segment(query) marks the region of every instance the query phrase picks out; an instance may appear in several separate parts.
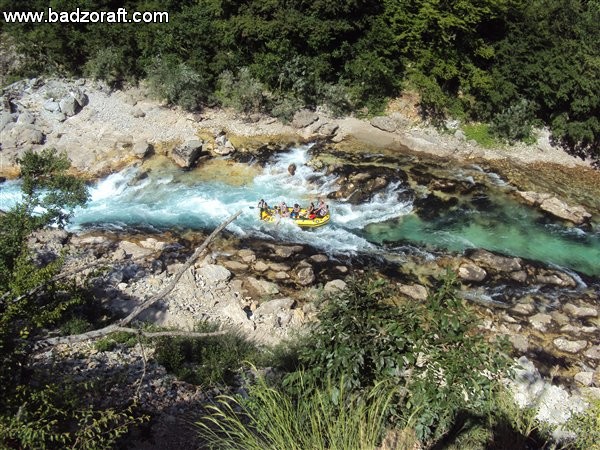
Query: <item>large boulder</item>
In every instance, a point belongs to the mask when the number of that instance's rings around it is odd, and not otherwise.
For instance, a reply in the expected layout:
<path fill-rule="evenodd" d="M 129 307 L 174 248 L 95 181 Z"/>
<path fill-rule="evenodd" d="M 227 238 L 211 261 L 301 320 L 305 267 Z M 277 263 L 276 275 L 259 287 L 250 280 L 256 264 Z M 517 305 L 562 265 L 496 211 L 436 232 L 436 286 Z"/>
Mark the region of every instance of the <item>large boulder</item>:
<path fill-rule="evenodd" d="M 472 281 L 479 282 L 483 280 L 487 276 L 487 272 L 483 269 L 472 263 L 466 262 L 461 265 L 458 270 L 458 277 L 466 281 Z"/>
<path fill-rule="evenodd" d="M 490 252 L 483 250 L 477 250 L 468 257 L 474 261 L 499 272 L 509 272 L 521 270 L 521 261 L 517 258 L 510 258 L 496 255 Z"/>
<path fill-rule="evenodd" d="M 554 197 L 543 201 L 540 205 L 541 209 L 555 216 L 578 225 L 588 221 L 591 218 L 591 214 L 585 210 L 582 206 L 577 205 L 571 206 L 560 200 Z"/>
<path fill-rule="evenodd" d="M 558 199 L 550 194 L 544 193 L 539 193 L 527 191 L 518 191 L 518 195 L 528 204 L 539 207 L 542 210 L 558 218 L 569 221 L 577 225 L 585 223 L 591 218 L 591 214 L 585 210 L 586 209 L 579 205 L 569 205 L 561 200 Z"/>
<path fill-rule="evenodd" d="M 215 140 L 215 144 L 213 150 L 214 153 L 221 156 L 225 156 L 230 154 L 236 151 L 235 147 L 231 142 L 226 136 L 225 134 L 219 134 Z"/>
<path fill-rule="evenodd" d="M 378 116 L 371 119 L 371 125 L 376 128 L 389 132 L 395 132 L 397 128 L 395 121 L 390 118 L 386 116 Z"/>
<path fill-rule="evenodd" d="M 7 124 L 14 122 L 15 119 L 11 113 L 4 111 L 0 111 L 0 131 L 2 131 Z"/>
<path fill-rule="evenodd" d="M 203 141 L 197 140 L 190 140 L 183 145 L 177 147 L 172 151 L 170 155 L 174 162 L 178 165 L 183 168 L 190 168 L 194 166 L 202 151 L 203 147 Z"/>
<path fill-rule="evenodd" d="M 310 125 L 318 120 L 319 116 L 315 113 L 307 109 L 303 109 L 295 113 L 292 122 L 292 126 L 299 129 L 304 128 Z"/>
<path fill-rule="evenodd" d="M 25 111 L 20 114 L 19 115 L 16 122 L 20 125 L 30 125 L 34 124 L 35 120 L 35 116 L 29 112 Z"/>
<path fill-rule="evenodd" d="M 60 111 L 64 113 L 68 117 L 76 115 L 81 109 L 81 105 L 77 101 L 73 95 L 67 95 L 59 101 Z"/>
<path fill-rule="evenodd" d="M 326 283 L 323 289 L 324 293 L 327 294 L 334 294 L 341 291 L 345 290 L 347 286 L 346 282 L 340 279 L 335 279 Z"/>
<path fill-rule="evenodd" d="M 584 340 L 579 340 L 575 341 L 569 340 L 563 337 L 560 337 L 553 340 L 554 346 L 561 351 L 568 353 L 574 353 L 572 354 L 578 353 L 587 347 L 588 343 Z"/>
<path fill-rule="evenodd" d="M 298 284 L 305 286 L 311 285 L 316 279 L 313 269 L 310 265 L 306 267 L 303 267 L 298 270 L 296 274 Z"/>
<path fill-rule="evenodd" d="M 582 306 L 578 306 L 572 303 L 568 303 L 563 307 L 563 311 L 573 317 L 580 319 L 589 318 L 593 318 L 598 316 L 598 312 L 596 308 L 592 306 L 588 305 Z"/>
<path fill-rule="evenodd" d="M 255 311 L 254 314 L 256 316 L 274 315 L 282 311 L 289 311 L 293 306 L 296 301 L 288 297 L 277 299 L 268 301 L 261 303 Z"/>
<path fill-rule="evenodd" d="M 225 282 L 229 280 L 232 275 L 230 271 L 224 267 L 220 265 L 208 264 L 196 270 L 197 275 L 204 279 L 209 285 L 216 284 L 220 282 Z"/>
<path fill-rule="evenodd" d="M 26 124 L 24 125 L 15 125 L 10 128 L 10 130 L 8 125 L 3 132 L 1 138 L 4 145 L 8 147 L 14 147 L 27 144 L 42 144 L 45 140 L 45 136 L 43 132 L 35 128 L 33 125 Z"/>
<path fill-rule="evenodd" d="M 134 155 L 138 158 L 142 159 L 151 154 L 153 150 L 153 146 L 147 142 L 145 141 L 139 141 L 133 145 L 132 151 Z"/>
<path fill-rule="evenodd" d="M 319 127 L 318 132 L 320 135 L 329 137 L 335 135 L 339 128 L 339 125 L 335 123 L 327 122 L 325 123 Z"/>
<path fill-rule="evenodd" d="M 274 295 L 279 293 L 279 290 L 276 284 L 262 279 L 257 279 L 253 277 L 247 277 L 246 280 L 250 287 L 256 291 L 260 295 Z"/>
<path fill-rule="evenodd" d="M 419 284 L 405 285 L 402 284 L 398 286 L 399 291 L 406 296 L 415 300 L 421 301 L 425 301 L 427 299 L 428 295 L 427 289 L 423 286 Z"/>

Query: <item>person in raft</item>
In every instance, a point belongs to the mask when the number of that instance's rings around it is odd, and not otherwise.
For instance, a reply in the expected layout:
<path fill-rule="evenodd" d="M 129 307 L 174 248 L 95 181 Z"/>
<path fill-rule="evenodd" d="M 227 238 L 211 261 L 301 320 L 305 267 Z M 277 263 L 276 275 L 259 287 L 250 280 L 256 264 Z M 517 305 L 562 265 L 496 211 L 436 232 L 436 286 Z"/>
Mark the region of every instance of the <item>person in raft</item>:
<path fill-rule="evenodd" d="M 281 217 L 289 217 L 289 213 L 288 208 L 285 202 L 281 202 L 280 205 L 280 211 Z"/>
<path fill-rule="evenodd" d="M 319 198 L 319 202 L 316 208 L 315 212 L 317 216 L 322 217 L 326 216 L 328 212 L 328 207 L 321 198 L 320 200 Z"/>
<path fill-rule="evenodd" d="M 261 211 L 265 210 L 265 211 L 269 209 L 269 207 L 267 203 L 264 199 L 261 199 L 258 204 L 258 207 Z"/>
<path fill-rule="evenodd" d="M 269 207 L 265 200 L 263 199 L 261 199 L 258 204 L 259 212 L 259 218 L 263 219 L 262 218 L 262 213 L 264 212 L 268 213 Z"/>
<path fill-rule="evenodd" d="M 300 209 L 301 211 L 300 205 L 296 203 L 293 208 L 291 213 L 290 216 L 293 219 L 298 219 L 300 214 Z"/>
<path fill-rule="evenodd" d="M 306 211 L 306 218 L 310 219 L 314 219 L 316 217 L 315 210 L 316 209 L 314 204 L 312 201 Z"/>

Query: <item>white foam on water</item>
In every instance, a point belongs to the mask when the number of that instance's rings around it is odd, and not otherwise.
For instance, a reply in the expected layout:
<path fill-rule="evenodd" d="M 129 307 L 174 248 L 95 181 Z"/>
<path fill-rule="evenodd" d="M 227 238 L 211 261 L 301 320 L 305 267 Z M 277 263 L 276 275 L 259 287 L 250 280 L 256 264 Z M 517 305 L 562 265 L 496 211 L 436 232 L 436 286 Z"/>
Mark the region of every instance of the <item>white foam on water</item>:
<path fill-rule="evenodd" d="M 7 210 L 11 208 L 15 205 L 22 200 L 22 196 L 20 183 L 14 180 L 10 180 L 0 184 L 0 209 Z"/>

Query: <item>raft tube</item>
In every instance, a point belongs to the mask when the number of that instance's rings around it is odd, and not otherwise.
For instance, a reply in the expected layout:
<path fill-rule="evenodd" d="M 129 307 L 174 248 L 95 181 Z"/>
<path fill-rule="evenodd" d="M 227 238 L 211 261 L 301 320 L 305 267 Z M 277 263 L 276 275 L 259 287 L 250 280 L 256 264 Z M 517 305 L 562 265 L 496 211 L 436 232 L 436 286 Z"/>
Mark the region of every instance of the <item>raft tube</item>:
<path fill-rule="evenodd" d="M 295 224 L 302 228 L 315 228 L 320 227 L 327 224 L 330 220 L 330 213 L 322 217 L 316 217 L 312 219 L 305 218 L 301 216 L 306 215 L 306 209 L 300 209 L 300 218 L 296 219 L 292 219 L 288 216 L 286 219 L 292 220 Z M 260 219 L 266 222 L 275 222 L 279 217 L 275 213 L 274 209 L 262 209 L 261 212 Z M 288 207 L 288 212 L 292 212 L 293 208 Z"/>

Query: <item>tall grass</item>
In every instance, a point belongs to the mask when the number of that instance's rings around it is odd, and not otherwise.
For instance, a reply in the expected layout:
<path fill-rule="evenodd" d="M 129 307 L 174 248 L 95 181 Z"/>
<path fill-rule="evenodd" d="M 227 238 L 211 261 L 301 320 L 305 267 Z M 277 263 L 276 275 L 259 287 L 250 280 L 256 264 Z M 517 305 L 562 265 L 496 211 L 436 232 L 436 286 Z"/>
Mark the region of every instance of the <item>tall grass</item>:
<path fill-rule="evenodd" d="M 387 384 L 378 384 L 363 397 L 352 395 L 345 389 L 343 380 L 335 383 L 330 381 L 322 388 L 312 383 L 308 387 L 305 382 L 302 391 L 308 393 L 297 398 L 282 390 L 269 386 L 263 378 L 259 378 L 256 384 L 251 386 L 248 399 L 230 396 L 222 396 L 217 403 L 209 407 L 208 415 L 199 422 L 202 437 L 209 448 L 224 449 L 264 450 L 268 449 L 305 450 L 332 450 L 375 449 L 381 441 L 386 431 L 386 413 L 397 390 Z"/>

